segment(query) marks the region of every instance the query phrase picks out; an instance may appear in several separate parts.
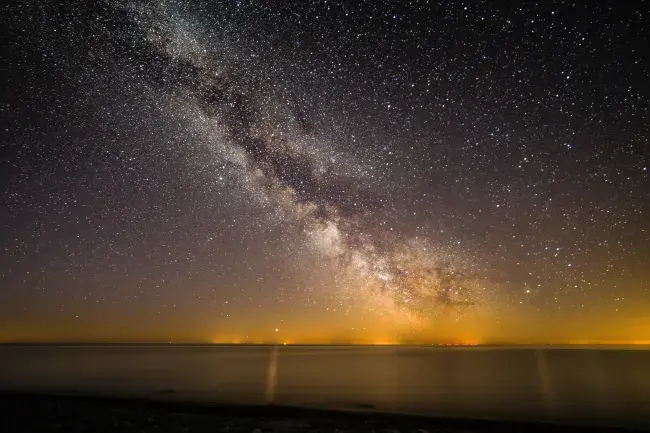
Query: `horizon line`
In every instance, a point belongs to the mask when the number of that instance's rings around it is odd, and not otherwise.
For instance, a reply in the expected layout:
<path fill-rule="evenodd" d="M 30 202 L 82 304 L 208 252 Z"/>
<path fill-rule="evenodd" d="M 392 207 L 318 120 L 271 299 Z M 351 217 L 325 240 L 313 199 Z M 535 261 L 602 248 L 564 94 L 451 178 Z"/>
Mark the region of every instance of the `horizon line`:
<path fill-rule="evenodd" d="M 531 342 L 529 343 L 500 341 L 475 343 L 451 342 L 426 342 L 418 343 L 414 342 L 394 343 L 383 342 L 375 343 L 331 342 L 327 343 L 293 342 L 226 342 L 195 340 L 140 340 L 136 341 L 104 340 L 92 340 L 26 341 L 14 340 L 16 341 L 0 341 L 0 346 L 55 346 L 72 345 L 76 346 L 107 345 L 140 345 L 215 346 L 328 346 L 339 347 L 343 346 L 356 347 L 459 347 L 491 347 L 552 346 L 650 346 L 650 340 L 586 340 L 558 342 Z"/>

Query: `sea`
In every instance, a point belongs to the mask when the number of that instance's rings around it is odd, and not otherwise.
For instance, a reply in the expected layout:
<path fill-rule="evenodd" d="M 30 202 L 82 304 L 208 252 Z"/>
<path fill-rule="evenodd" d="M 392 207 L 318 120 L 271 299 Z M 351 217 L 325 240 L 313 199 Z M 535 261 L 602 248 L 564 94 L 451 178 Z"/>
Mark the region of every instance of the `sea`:
<path fill-rule="evenodd" d="M 396 346 L 234 346 L 166 344 L 161 345 L 0 345 L 0 390 L 138 397 L 216 403 L 273 404 L 357 411 L 393 412 L 442 417 L 537 421 L 650 428 L 650 347 L 444 347 Z"/>

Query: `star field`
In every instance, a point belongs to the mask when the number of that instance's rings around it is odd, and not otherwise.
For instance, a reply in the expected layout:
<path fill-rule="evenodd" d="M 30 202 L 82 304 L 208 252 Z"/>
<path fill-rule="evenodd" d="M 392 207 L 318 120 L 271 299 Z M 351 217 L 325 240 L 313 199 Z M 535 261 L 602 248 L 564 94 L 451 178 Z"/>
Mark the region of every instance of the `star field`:
<path fill-rule="evenodd" d="M 159 2 L 105 1 L 94 4 L 25 2 L 7 9 L 3 74 L 0 235 L 0 339 L 154 339 L 348 342 L 377 340 L 417 342 L 448 338 L 543 340 L 589 338 L 640 338 L 650 305 L 648 262 L 650 255 L 650 160 L 649 9 L 647 2 L 587 4 L 567 2 L 526 3 L 516 7 L 486 2 L 188 2 L 163 0 Z"/>

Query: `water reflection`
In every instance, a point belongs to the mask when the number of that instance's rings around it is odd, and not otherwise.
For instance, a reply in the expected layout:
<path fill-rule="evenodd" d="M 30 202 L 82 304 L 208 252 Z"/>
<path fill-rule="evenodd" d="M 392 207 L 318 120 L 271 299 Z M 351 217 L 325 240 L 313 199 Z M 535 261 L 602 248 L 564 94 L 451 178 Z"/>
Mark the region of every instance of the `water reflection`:
<path fill-rule="evenodd" d="M 519 419 L 535 419 L 650 426 L 647 403 L 650 399 L 650 350 L 554 349 L 421 348 L 413 347 L 302 347 L 134 346 L 10 347 L 0 347 L 0 386 L 4 388 L 32 388 L 59 391 L 139 395 L 207 401 L 290 404 L 355 409 L 408 412 L 449 416 Z"/>

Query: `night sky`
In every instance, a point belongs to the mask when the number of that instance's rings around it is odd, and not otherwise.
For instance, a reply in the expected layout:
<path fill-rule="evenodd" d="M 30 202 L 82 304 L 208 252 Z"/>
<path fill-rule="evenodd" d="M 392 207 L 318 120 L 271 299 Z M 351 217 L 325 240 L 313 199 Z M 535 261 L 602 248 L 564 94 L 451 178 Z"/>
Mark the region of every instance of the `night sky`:
<path fill-rule="evenodd" d="M 0 185 L 0 340 L 131 341 L 156 340 L 316 342 L 325 343 L 364 342 L 650 340 L 650 4 L 646 2 L 406 2 L 170 1 L 110 1 L 90 2 L 25 1 L 3 9 Z"/>

